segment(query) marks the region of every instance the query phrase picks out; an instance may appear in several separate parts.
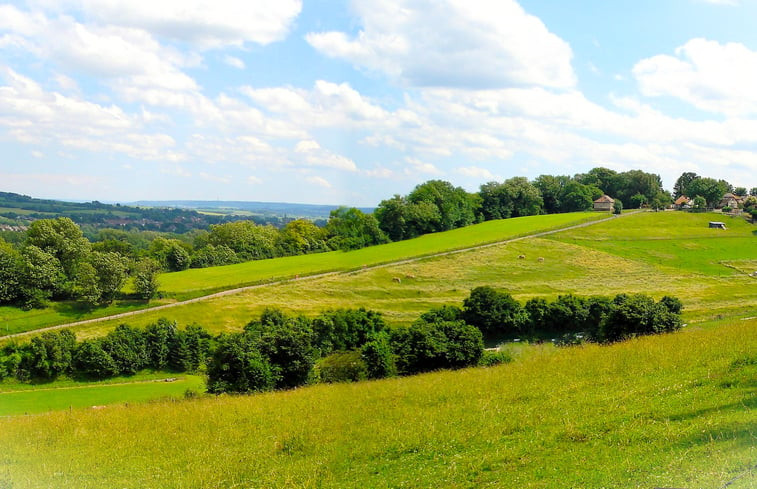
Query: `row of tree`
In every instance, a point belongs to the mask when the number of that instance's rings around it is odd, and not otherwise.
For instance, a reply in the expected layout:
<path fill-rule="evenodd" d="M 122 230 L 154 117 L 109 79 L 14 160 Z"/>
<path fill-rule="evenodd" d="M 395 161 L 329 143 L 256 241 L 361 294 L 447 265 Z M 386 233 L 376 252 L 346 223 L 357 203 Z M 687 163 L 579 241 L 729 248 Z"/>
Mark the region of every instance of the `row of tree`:
<path fill-rule="evenodd" d="M 101 379 L 119 375 L 131 375 L 145 368 L 175 371 L 206 371 L 208 392 L 250 392 L 290 388 L 313 382 L 353 381 L 493 363 L 484 356 L 484 337 L 523 336 L 537 338 L 555 334 L 605 343 L 634 336 L 675 331 L 681 327 L 681 301 L 673 297 L 663 297 L 658 303 L 648 296 L 620 294 L 613 298 L 564 295 L 551 302 L 536 297 L 522 305 L 508 294 L 488 287 L 478 287 L 464 300 L 462 307 L 448 306 L 433 309 L 423 314 L 408 327 L 388 327 L 379 313 L 363 309 L 328 310 L 313 318 L 289 315 L 277 309 L 267 309 L 239 333 L 228 333 L 213 337 L 200 326 L 192 325 L 181 331 L 173 323 L 163 319 L 140 330 L 122 324 L 102 338 L 77 342 L 73 333 L 65 331 L 43 333 L 24 345 L 8 344 L 0 352 L 0 379 L 11 375 L 19 379 L 52 379 L 64 374 L 79 378 Z"/>

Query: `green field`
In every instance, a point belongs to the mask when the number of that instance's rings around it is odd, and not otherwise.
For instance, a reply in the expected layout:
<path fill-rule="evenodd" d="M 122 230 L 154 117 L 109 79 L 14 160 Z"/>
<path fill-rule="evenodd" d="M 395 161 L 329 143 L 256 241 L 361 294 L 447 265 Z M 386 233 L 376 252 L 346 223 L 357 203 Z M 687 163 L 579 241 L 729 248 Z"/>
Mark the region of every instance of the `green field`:
<path fill-rule="evenodd" d="M 156 374 L 114 379 L 97 382 L 57 382 L 39 385 L 21 384 L 11 385 L 0 383 L 0 416 L 8 416 L 24 414 L 32 414 L 87 407 L 108 405 L 125 402 L 135 403 L 169 397 L 181 398 L 188 389 L 197 392 L 204 392 L 204 378 L 196 375 Z"/>
<path fill-rule="evenodd" d="M 196 322 L 215 332 L 238 330 L 268 306 L 278 307 L 292 313 L 317 314 L 326 308 L 365 307 L 381 311 L 390 323 L 407 324 L 431 307 L 447 304 L 460 304 L 473 287 L 486 284 L 508 291 L 521 301 L 537 296 L 552 299 L 560 294 L 611 295 L 622 293 L 648 293 L 658 297 L 675 294 L 685 302 L 684 319 L 688 322 L 730 317 L 757 316 L 757 290 L 755 279 L 734 265 L 747 269 L 751 259 L 757 259 L 757 237 L 749 237 L 756 228 L 744 221 L 734 221 L 729 230 L 713 237 L 706 223 L 713 215 L 675 213 L 642 213 L 542 238 L 531 238 L 506 244 L 402 264 L 309 280 L 301 280 L 263 287 L 160 311 L 150 311 L 128 319 L 128 323 L 141 326 L 165 316 L 183 325 Z M 112 320 L 73 328 L 79 337 L 100 336 L 125 320 Z M 678 222 L 678 232 L 686 236 L 676 239 L 645 239 L 642 229 L 649 228 L 649 237 L 657 237 L 658 229 Z M 686 243 L 705 244 L 723 251 L 713 259 L 707 252 L 691 253 Z M 673 258 L 664 264 L 649 250 L 654 246 L 665 246 Z M 624 237 L 617 236 L 611 241 L 603 238 L 603 229 L 608 234 L 631 233 Z"/>
<path fill-rule="evenodd" d="M 44 327 L 116 314 L 201 296 L 214 292 L 256 284 L 327 272 L 354 270 L 383 263 L 396 261 L 503 240 L 599 219 L 608 215 L 593 213 L 574 213 L 557 215 L 528 217 L 488 222 L 451 231 L 426 235 L 415 239 L 366 248 L 350 252 L 333 252 L 248 262 L 235 265 L 190 270 L 160 275 L 160 290 L 168 299 L 152 301 L 149 305 L 141 301 L 119 301 L 107 307 L 88 310 L 71 303 L 56 303 L 47 308 L 24 311 L 14 307 L 0 307 L 0 336 L 34 330 Z"/>
<path fill-rule="evenodd" d="M 569 349 L 537 348 L 508 365 L 362 383 L 312 387 L 263 395 L 213 398 L 71 411 L 0 420 L 0 484 L 15 488 L 145 488 L 333 487 L 556 488 L 650 488 L 657 487 L 718 488 L 738 477 L 730 489 L 755 487 L 754 464 L 757 459 L 757 403 L 757 320 L 727 323 L 602 347 L 594 345 Z"/>

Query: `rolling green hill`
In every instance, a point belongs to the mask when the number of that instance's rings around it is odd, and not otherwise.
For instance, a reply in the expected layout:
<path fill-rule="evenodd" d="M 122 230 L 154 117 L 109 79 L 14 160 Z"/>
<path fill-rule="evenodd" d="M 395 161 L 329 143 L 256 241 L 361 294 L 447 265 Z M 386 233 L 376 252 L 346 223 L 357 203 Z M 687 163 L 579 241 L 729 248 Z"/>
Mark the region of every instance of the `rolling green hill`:
<path fill-rule="evenodd" d="M 413 487 L 474 488 L 482 487 L 577 488 L 726 487 L 742 489 L 755 486 L 757 363 L 757 321 L 753 319 L 657 337 L 648 337 L 604 347 L 593 345 L 568 349 L 534 348 L 511 364 L 354 384 L 323 385 L 264 395 L 210 398 L 59 412 L 36 416 L 0 419 L 0 485 L 15 488 L 188 488 L 290 487 L 317 488 Z"/>

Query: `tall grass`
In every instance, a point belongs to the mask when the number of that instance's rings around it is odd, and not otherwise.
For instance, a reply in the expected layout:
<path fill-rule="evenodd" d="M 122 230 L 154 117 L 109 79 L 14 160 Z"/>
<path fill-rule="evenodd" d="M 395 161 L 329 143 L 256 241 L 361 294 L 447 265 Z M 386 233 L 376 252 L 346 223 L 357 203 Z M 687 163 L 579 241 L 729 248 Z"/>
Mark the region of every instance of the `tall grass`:
<path fill-rule="evenodd" d="M 0 483 L 15 488 L 75 488 L 390 487 L 646 488 L 657 487 L 719 487 L 735 477 L 753 484 L 748 468 L 757 460 L 755 401 L 757 370 L 757 321 L 751 320 L 657 337 L 648 337 L 606 347 L 592 345 L 568 349 L 540 348 L 504 366 L 354 384 L 319 386 L 254 396 L 213 398 L 113 408 L 98 411 L 84 410 L 0 420 Z"/>

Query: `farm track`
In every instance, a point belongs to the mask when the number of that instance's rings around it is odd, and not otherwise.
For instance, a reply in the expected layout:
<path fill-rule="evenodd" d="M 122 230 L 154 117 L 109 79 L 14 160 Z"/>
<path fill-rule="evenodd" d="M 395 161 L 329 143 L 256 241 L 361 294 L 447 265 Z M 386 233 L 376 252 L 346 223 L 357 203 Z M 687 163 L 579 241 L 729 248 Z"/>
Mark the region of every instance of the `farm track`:
<path fill-rule="evenodd" d="M 482 249 L 503 245 L 528 239 L 537 238 L 562 232 L 586 227 L 618 218 L 634 214 L 642 211 L 636 211 L 617 215 L 612 215 L 605 218 L 560 228 L 478 245 L 399 260 L 368 266 L 362 268 L 313 274 L 295 278 L 287 278 L 264 283 L 236 288 L 210 294 L 203 296 L 153 307 L 96 318 L 61 324 L 8 335 L 0 336 L 0 340 L 4 340 L 32 335 L 48 331 L 112 320 L 131 317 L 145 313 L 167 309 L 235 294 L 257 289 L 306 280 L 310 281 L 333 276 L 346 275 L 395 266 Z"/>

